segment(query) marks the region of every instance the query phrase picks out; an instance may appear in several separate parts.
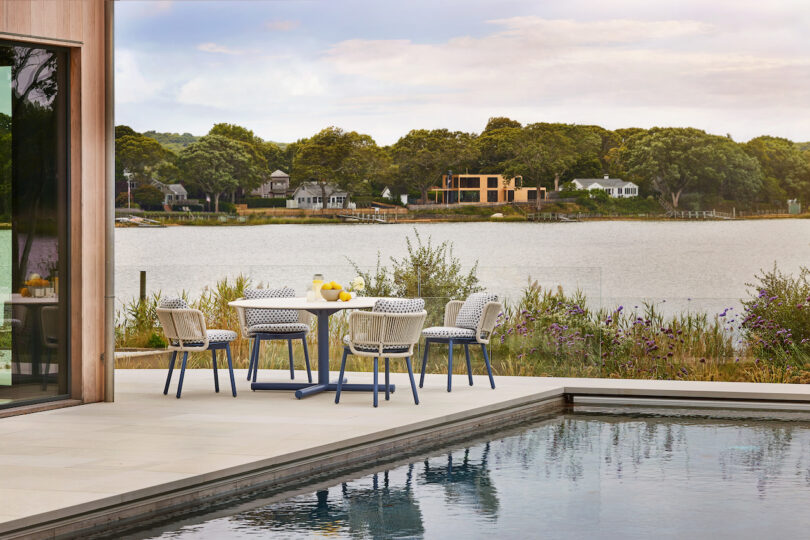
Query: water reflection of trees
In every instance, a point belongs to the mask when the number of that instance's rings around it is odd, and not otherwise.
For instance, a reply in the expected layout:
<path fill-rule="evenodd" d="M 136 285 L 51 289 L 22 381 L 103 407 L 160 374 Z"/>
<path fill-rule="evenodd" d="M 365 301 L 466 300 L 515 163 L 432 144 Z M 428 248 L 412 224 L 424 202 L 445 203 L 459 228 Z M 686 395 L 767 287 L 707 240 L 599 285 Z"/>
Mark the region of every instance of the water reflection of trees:
<path fill-rule="evenodd" d="M 36 237 L 50 237 L 55 244 L 57 233 L 57 203 L 60 196 L 66 197 L 66 147 L 61 135 L 65 132 L 65 92 L 59 92 L 60 87 L 65 87 L 65 69 L 58 66 L 60 54 L 53 50 L 25 47 L 0 47 L 0 65 L 11 66 L 12 84 L 10 118 L 0 118 L 0 141 L 5 147 L 0 149 L 0 156 L 4 161 L 0 166 L 0 200 L 0 214 L 12 220 L 12 288 L 17 291 L 28 274 L 29 259 Z"/>
<path fill-rule="evenodd" d="M 299 497 L 236 516 L 241 525 L 271 531 L 292 531 L 328 534 L 341 532 L 356 538 L 381 538 L 422 536 L 424 532 L 422 513 L 413 493 L 413 478 L 414 464 L 409 464 L 407 470 L 404 485 L 400 487 L 393 486 L 388 471 L 371 475 L 371 486 L 358 486 L 345 483 L 340 485 L 340 490 L 322 490 L 306 498 Z"/>
<path fill-rule="evenodd" d="M 499 441 L 492 458 L 497 466 L 519 467 L 523 470 L 540 472 L 545 478 L 563 478 L 575 483 L 591 475 L 618 478 L 658 475 L 663 480 L 675 475 L 688 480 L 694 475 L 714 474 L 705 463 L 697 463 L 718 445 L 717 468 L 718 480 L 744 482 L 744 476 L 754 479 L 757 490 L 762 493 L 781 476 L 796 475 L 810 487 L 810 440 L 807 436 L 808 424 L 804 422 L 781 422 L 773 420 L 732 423 L 708 417 L 663 417 L 592 416 L 580 415 L 567 415 Z M 797 430 L 806 434 L 797 439 Z M 670 466 L 675 459 L 678 466 Z"/>
<path fill-rule="evenodd" d="M 424 469 L 420 477 L 423 484 L 430 485 L 439 485 L 444 489 L 446 500 L 449 505 L 465 505 L 491 518 L 496 519 L 499 507 L 499 501 L 496 488 L 490 474 L 489 459 L 492 444 L 488 442 L 483 445 L 482 457 L 475 463 L 470 458 L 470 448 L 466 448 L 460 461 L 455 459 L 452 452 L 448 453 L 444 464 L 438 463 L 438 459 L 425 459 L 424 464 Z"/>

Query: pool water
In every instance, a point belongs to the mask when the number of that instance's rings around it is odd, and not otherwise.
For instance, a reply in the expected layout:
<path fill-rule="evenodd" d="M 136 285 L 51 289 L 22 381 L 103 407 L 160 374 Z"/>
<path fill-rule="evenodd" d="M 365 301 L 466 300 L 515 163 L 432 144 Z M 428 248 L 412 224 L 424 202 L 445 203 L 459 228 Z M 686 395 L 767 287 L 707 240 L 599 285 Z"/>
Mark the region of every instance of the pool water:
<path fill-rule="evenodd" d="M 810 422 L 800 414 L 796 419 L 716 418 L 696 412 L 674 411 L 641 413 L 628 409 L 570 411 L 558 417 L 426 456 L 396 466 L 282 500 L 265 499 L 137 534 L 138 538 L 372 538 L 617 538 L 810 538 Z"/>

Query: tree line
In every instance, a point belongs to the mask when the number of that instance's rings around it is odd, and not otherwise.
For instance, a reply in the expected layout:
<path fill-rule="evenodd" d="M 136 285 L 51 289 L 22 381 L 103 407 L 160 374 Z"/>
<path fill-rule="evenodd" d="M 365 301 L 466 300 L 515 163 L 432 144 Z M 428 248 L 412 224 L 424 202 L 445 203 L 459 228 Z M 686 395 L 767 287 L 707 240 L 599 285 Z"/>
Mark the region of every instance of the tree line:
<path fill-rule="evenodd" d="M 743 208 L 758 205 L 783 205 L 787 199 L 810 200 L 810 145 L 772 136 L 761 136 L 744 143 L 693 128 L 629 128 L 608 130 L 598 126 L 555 123 L 524 124 L 506 117 L 493 117 L 480 134 L 444 129 L 414 129 L 389 146 L 379 146 L 370 135 L 331 127 L 287 145 L 263 140 L 245 127 L 225 123 L 215 124 L 207 135 L 138 133 L 126 126 L 116 126 L 116 176 L 120 193 L 126 191 L 126 171 L 143 195 L 148 195 L 152 179 L 168 183 L 182 182 L 191 193 L 209 197 L 216 212 L 223 196 L 233 202 L 248 196 L 251 191 L 266 181 L 276 168 L 290 173 L 292 186 L 312 181 L 321 189 L 324 208 L 333 189 L 348 191 L 347 201 L 373 199 L 386 186 L 396 194 L 410 193 L 426 202 L 430 188 L 439 184 L 441 175 L 451 171 L 472 174 L 503 174 L 506 178 L 522 177 L 524 186 L 561 187 L 574 178 L 598 178 L 605 174 L 637 183 L 641 197 L 656 197 L 665 208 L 680 208 L 687 198 L 691 206 L 706 207 L 725 201 Z"/>

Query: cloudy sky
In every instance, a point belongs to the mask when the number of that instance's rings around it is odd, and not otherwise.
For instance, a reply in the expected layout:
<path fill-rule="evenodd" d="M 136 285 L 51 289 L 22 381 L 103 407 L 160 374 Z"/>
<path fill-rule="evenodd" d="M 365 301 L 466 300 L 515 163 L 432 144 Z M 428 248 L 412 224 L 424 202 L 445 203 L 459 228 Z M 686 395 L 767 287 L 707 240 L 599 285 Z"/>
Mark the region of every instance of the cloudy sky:
<path fill-rule="evenodd" d="M 245 125 L 267 140 L 290 142 L 331 125 L 370 134 L 381 144 L 390 144 L 413 128 L 442 128 L 480 132 L 490 116 L 508 116 L 526 123 L 543 121 L 596 124 L 608 127 L 694 126 L 743 141 L 764 133 L 804 141 L 810 140 L 810 7 L 808 0 L 498 0 L 447 0 L 157 1 L 128 0 L 116 3 L 116 122 L 138 129 L 205 134 L 216 121 Z"/>

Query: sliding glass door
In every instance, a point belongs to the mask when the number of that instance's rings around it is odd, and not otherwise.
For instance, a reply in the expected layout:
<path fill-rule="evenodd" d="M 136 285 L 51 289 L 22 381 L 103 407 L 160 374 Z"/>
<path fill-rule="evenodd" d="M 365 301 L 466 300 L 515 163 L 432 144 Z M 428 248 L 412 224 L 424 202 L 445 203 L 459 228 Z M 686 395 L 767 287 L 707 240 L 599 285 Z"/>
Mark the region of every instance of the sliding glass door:
<path fill-rule="evenodd" d="M 0 41 L 0 297 L 3 301 L 2 320 L 0 327 L 0 408 L 64 397 L 69 393 L 69 369 L 68 250 L 69 246 L 68 103 L 68 57 L 65 49 Z"/>

